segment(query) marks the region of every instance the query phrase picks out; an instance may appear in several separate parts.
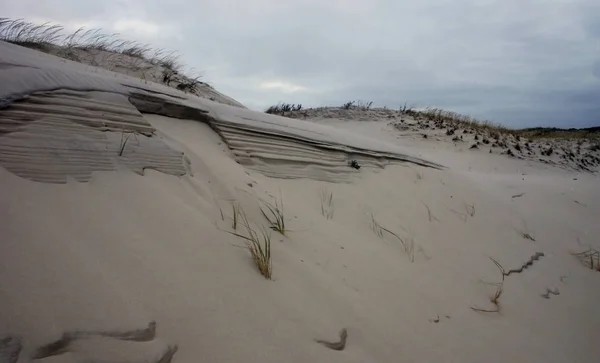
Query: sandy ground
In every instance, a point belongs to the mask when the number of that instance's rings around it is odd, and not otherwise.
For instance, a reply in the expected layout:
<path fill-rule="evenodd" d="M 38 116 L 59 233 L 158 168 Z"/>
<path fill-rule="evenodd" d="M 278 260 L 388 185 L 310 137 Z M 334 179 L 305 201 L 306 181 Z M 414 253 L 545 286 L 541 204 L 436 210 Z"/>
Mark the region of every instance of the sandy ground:
<path fill-rule="evenodd" d="M 192 120 L 125 111 L 121 98 L 102 107 L 111 110 L 110 118 L 134 128 L 154 129 L 151 141 L 132 141 L 123 158 L 118 156 L 120 132 L 91 122 L 85 132 L 72 128 L 78 142 L 68 145 L 56 138 L 42 143 L 37 127 L 48 119 L 20 120 L 17 129 L 5 129 L 0 137 L 0 153 L 14 166 L 17 160 L 39 173 L 21 175 L 5 166 L 0 167 L 0 236 L 0 362 L 162 362 L 596 362 L 600 352 L 596 337 L 600 327 L 600 274 L 571 254 L 599 247 L 600 185 L 597 174 L 486 152 L 472 152 L 435 139 L 405 137 L 386 122 L 329 122 L 337 128 L 409 149 L 417 157 L 446 166 L 438 169 L 403 161 L 384 162 L 382 157 L 362 155 L 368 162 L 358 171 L 331 157 L 332 168 L 344 178 L 328 178 L 325 165 L 310 167 L 315 152 L 300 142 L 296 151 L 288 137 L 280 159 L 260 158 L 266 152 L 275 154 L 272 141 L 255 156 L 239 156 L 246 144 L 232 148 L 228 143 L 244 136 L 224 136 L 219 126 Z M 273 280 L 267 280 L 259 273 L 241 239 L 232 234 L 232 203 L 237 203 L 256 226 L 268 224 L 260 212 L 261 201 L 283 201 L 287 236 L 272 231 Z M 63 165 L 76 168 L 89 139 L 105 140 L 95 133 L 106 134 L 104 170 L 88 170 L 79 178 Z M 50 168 L 53 158 L 41 161 L 27 149 L 36 145 L 62 157 L 62 167 Z M 315 342 L 316 338 L 335 342 L 342 327 L 349 333 L 345 349 L 337 352 Z M 156 171 L 157 149 L 174 156 L 160 162 L 179 172 Z M 320 194 L 331 194 L 333 202 L 324 206 L 334 216 L 324 217 Z M 290 179 L 268 177 L 287 170 L 304 171 Z M 292 121 L 255 114 L 254 118 L 283 125 Z M 64 179 L 32 180 L 53 170 Z M 212 115 L 228 116 L 229 108 L 214 108 Z M 504 278 L 502 293 L 495 305 L 491 300 Z M 14 117 L 4 117 L 0 110 L 0 124 L 13 125 Z M 83 117 L 83 110 L 68 109 L 71 116 Z M 508 276 L 504 276 L 490 258 L 501 264 Z M 499 311 L 485 313 L 471 308 Z M 246 157 L 261 161 L 245 163 Z"/>

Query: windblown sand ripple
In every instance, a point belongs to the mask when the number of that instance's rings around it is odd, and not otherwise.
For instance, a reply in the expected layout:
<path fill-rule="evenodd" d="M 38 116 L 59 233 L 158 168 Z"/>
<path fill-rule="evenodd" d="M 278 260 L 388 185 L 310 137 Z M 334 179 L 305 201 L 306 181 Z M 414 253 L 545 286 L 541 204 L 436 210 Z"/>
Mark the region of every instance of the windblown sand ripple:
<path fill-rule="evenodd" d="M 154 134 L 154 129 L 128 101 L 126 97 L 118 94 L 91 92 L 60 91 L 34 94 L 23 99 L 0 111 L 0 165 L 17 175 L 37 182 L 65 183 L 69 176 L 81 182 L 89 181 L 94 171 L 114 171 L 120 163 L 139 174 L 143 174 L 144 169 L 152 169 L 176 176 L 184 175 L 186 171 L 182 153 L 171 149 Z"/>

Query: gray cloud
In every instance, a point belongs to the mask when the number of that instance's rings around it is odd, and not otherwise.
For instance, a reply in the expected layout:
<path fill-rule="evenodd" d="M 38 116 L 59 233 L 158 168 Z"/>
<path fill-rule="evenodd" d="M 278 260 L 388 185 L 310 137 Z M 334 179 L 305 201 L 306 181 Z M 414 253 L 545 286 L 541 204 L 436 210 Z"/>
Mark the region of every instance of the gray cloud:
<path fill-rule="evenodd" d="M 87 2 L 71 0 L 26 0 L 16 1 L 0 0 L 4 16 L 53 21 L 74 26 L 86 24 L 103 27 L 108 31 L 121 30 L 123 34 L 158 46 L 178 50 L 186 63 L 204 72 L 206 79 L 222 91 L 250 107 L 261 110 L 279 101 L 301 103 L 307 106 L 336 105 L 355 99 L 374 101 L 376 105 L 394 107 L 406 102 L 420 106 L 438 106 L 516 127 L 539 126 L 583 127 L 600 124 L 600 4 L 595 0 L 512 0 L 496 1 L 458 0 L 400 1 L 332 0 L 327 2 L 312 0 L 205 0 L 201 1 L 111 0 Z"/>

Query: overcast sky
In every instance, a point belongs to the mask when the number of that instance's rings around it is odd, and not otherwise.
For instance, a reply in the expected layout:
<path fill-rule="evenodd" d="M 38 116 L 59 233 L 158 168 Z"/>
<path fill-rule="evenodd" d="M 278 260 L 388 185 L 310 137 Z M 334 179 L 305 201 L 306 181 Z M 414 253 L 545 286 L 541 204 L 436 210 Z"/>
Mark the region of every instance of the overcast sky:
<path fill-rule="evenodd" d="M 119 32 L 124 37 L 179 51 L 187 65 L 203 72 L 206 80 L 217 89 L 253 109 L 261 110 L 280 101 L 299 103 L 310 107 L 341 104 L 351 100 L 374 101 L 374 105 L 396 108 L 405 102 L 421 107 L 432 106 L 445 108 L 516 127 L 537 126 L 578 127 L 600 125 L 600 0 L 241 0 L 0 0 L 0 16 L 38 21 L 53 21 L 71 29 L 81 26 L 102 27 L 108 32 Z"/>

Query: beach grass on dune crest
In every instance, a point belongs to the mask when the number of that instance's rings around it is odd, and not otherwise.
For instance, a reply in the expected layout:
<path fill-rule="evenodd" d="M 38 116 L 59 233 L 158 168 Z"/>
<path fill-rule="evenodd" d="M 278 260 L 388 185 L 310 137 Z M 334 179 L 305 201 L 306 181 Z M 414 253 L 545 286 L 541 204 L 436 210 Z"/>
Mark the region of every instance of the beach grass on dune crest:
<path fill-rule="evenodd" d="M 265 110 L 265 113 L 279 115 L 283 116 L 286 113 L 297 111 L 299 111 L 303 108 L 301 104 L 297 104 L 281 103 L 281 102 L 276 105 L 271 106 Z"/>
<path fill-rule="evenodd" d="M 171 69 L 180 69 L 181 65 L 178 60 L 179 57 L 176 52 L 163 49 L 154 49 L 149 44 L 121 39 L 116 33 L 110 34 L 103 33 L 101 29 L 86 29 L 82 27 L 71 33 L 66 33 L 63 26 L 49 23 L 37 24 L 20 19 L 0 18 L 0 40 L 23 46 L 41 50 L 49 50 L 48 47 L 54 46 L 63 48 L 67 51 L 76 49 L 83 50 L 96 50 L 117 53 L 146 60 L 152 64 L 159 65 Z"/>
<path fill-rule="evenodd" d="M 128 75 L 130 71 L 139 72 L 138 76 L 145 82 L 149 80 L 170 86 L 186 93 L 198 94 L 199 86 L 208 84 L 200 81 L 201 75 L 191 69 L 185 70 L 178 53 L 161 48 L 154 48 L 148 44 L 120 38 L 116 33 L 108 34 L 99 29 L 87 29 L 82 27 L 71 33 L 66 32 L 63 26 L 49 23 L 37 24 L 21 19 L 0 18 L 0 40 L 40 51 L 74 61 L 122 73 L 126 70 Z"/>
<path fill-rule="evenodd" d="M 406 116 L 411 117 L 418 121 L 433 121 L 439 128 L 457 129 L 462 128 L 488 135 L 497 140 L 501 135 L 506 137 L 511 136 L 517 139 L 521 138 L 534 139 L 579 139 L 600 140 L 600 127 L 595 127 L 580 129 L 565 129 L 541 127 L 515 129 L 487 120 L 483 120 L 453 111 L 435 107 L 417 108 L 405 104 L 395 111 L 386 107 L 380 108 L 372 108 L 373 102 L 351 101 L 338 106 L 311 108 L 302 108 L 301 104 L 287 103 L 280 103 L 270 107 L 264 112 L 294 118 L 311 118 L 312 114 L 319 116 L 322 110 L 342 111 L 346 112 L 365 111 L 381 111 L 389 113 L 395 113 L 398 117 Z M 594 148 L 600 149 L 600 144 L 596 144 Z"/>

